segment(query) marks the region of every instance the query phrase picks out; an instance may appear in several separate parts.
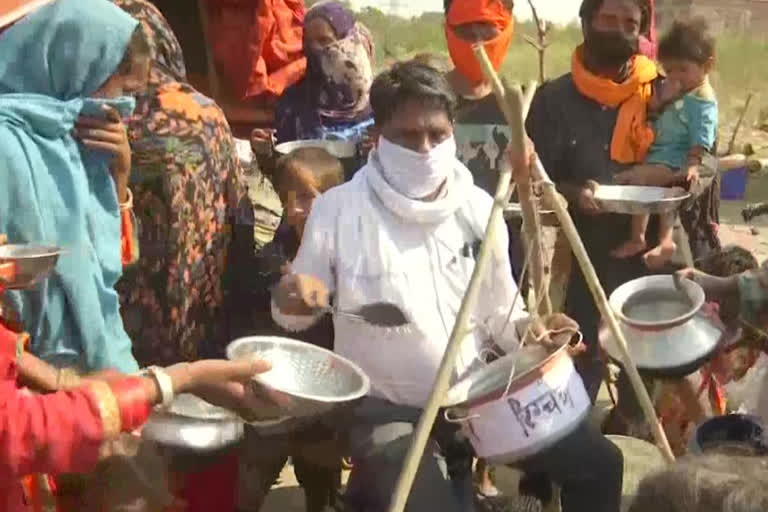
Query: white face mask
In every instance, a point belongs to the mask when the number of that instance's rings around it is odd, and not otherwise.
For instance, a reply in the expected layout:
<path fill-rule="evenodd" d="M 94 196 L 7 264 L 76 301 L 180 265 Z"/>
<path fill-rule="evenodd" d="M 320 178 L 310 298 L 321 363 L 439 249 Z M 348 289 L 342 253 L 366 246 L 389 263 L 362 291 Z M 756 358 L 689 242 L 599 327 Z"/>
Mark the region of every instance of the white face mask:
<path fill-rule="evenodd" d="M 454 136 L 450 137 L 435 147 L 427 153 L 419 153 L 393 143 L 381 136 L 377 149 L 379 160 L 383 168 L 383 173 L 386 180 L 396 191 L 412 199 L 421 199 L 435 192 L 448 178 L 455 170 L 455 165 L 457 148 Z"/>

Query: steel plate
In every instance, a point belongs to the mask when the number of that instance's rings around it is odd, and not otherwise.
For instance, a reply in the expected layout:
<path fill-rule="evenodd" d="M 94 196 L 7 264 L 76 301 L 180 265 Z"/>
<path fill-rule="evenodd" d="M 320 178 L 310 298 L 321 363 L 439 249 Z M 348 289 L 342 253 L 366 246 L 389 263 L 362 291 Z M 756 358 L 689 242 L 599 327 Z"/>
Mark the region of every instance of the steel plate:
<path fill-rule="evenodd" d="M 682 202 L 690 197 L 690 193 L 679 187 L 658 187 L 636 186 L 606 185 L 600 185 L 597 189 L 594 196 L 596 201 L 602 210 L 608 212 L 633 215 L 644 214 L 657 214 L 675 211 L 679 208 Z"/>

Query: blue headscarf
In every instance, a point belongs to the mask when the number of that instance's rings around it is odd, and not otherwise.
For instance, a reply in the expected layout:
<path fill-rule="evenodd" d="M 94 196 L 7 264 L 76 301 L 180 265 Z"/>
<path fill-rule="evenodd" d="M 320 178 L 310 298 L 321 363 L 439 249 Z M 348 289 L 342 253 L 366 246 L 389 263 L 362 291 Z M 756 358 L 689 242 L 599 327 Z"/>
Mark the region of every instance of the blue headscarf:
<path fill-rule="evenodd" d="M 57 366 L 73 366 L 89 371 L 111 368 L 130 373 L 138 369 L 120 316 L 118 297 L 113 287 L 121 275 L 120 215 L 114 182 L 110 176 L 108 155 L 86 149 L 70 135 L 79 114 L 97 115 L 105 103 L 127 115 L 134 109 L 133 99 L 100 100 L 88 98 L 118 69 L 138 22 L 107 0 L 57 0 L 28 15 L 0 35 L 0 213 L 0 233 L 7 233 L 10 242 L 55 244 L 65 250 L 50 278 L 33 290 L 9 293 L 32 337 L 32 352 Z"/>

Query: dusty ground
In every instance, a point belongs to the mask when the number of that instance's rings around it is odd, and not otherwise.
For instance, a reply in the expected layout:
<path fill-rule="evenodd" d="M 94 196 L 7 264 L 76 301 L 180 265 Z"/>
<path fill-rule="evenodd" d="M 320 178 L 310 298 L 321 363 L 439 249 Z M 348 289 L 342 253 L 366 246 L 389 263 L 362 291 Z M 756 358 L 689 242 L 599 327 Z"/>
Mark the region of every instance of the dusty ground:
<path fill-rule="evenodd" d="M 738 244 L 753 252 L 761 263 L 768 258 L 768 216 L 756 219 L 751 225 L 744 225 L 740 212 L 746 203 L 768 200 L 768 177 L 764 177 L 751 179 L 747 188 L 747 196 L 744 201 L 731 201 L 723 202 L 721 208 L 721 227 L 720 236 L 723 244 Z M 273 488 L 264 507 L 264 512 L 304 512 L 303 494 L 297 483 L 291 466 L 287 465 L 282 474 L 278 485 Z M 515 492 L 517 484 L 518 475 L 515 471 L 503 468 L 497 472 L 498 486 L 502 492 L 510 494 Z M 604 392 L 598 400 L 597 411 L 604 410 L 609 406 L 608 397 Z"/>

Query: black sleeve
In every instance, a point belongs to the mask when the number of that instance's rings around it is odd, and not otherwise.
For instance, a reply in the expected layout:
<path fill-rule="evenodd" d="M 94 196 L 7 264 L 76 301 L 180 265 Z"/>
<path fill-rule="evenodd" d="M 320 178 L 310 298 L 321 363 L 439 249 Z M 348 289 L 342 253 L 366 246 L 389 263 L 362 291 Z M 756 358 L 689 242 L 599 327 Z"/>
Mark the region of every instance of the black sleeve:
<path fill-rule="evenodd" d="M 537 91 L 532 102 L 526 122 L 526 128 L 528 135 L 534 143 L 536 151 L 545 169 L 552 180 L 556 183 L 567 180 L 566 170 L 563 165 L 564 157 L 563 153 L 564 141 L 562 134 L 561 124 L 562 120 L 558 121 L 552 112 L 552 84 L 545 84 Z"/>

